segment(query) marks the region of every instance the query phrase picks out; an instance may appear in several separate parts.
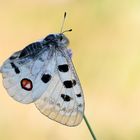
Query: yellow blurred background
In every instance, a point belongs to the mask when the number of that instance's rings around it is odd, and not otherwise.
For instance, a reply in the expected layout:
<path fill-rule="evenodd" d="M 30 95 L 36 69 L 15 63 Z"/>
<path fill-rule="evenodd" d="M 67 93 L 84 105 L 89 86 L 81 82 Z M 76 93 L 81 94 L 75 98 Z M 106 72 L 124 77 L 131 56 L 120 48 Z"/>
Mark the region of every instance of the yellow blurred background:
<path fill-rule="evenodd" d="M 55 0 L 26 0 L 22 1 L 14 0 L 0 0 L 0 65 L 14 52 L 21 49 L 32 42 L 37 40 L 51 33 L 55 33 L 60 31 L 61 24 L 64 11 L 68 12 L 65 29 L 73 28 L 73 32 L 65 34 L 69 37 L 71 42 L 70 47 L 73 51 L 73 60 L 83 87 L 86 103 L 86 108 L 85 113 L 91 124 L 98 140 L 140 140 L 140 59 L 140 1 L 136 0 Z M 52 121 L 43 115 L 35 108 L 34 104 L 26 105 L 21 104 L 15 101 L 10 97 L 8 95 L 2 84 L 2 76 L 0 76 L 0 140 L 72 140 L 92 140 L 84 121 L 77 127 L 71 128 L 64 126 Z"/>

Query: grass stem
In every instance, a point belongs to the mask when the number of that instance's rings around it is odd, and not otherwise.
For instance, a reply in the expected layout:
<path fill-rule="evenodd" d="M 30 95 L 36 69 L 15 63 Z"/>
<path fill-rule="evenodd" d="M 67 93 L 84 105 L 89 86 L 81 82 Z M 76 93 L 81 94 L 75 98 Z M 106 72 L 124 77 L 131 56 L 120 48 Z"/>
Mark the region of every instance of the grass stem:
<path fill-rule="evenodd" d="M 88 128 L 93 139 L 93 140 L 97 140 L 94 133 L 93 132 L 93 131 L 85 115 L 84 116 L 84 120 Z"/>

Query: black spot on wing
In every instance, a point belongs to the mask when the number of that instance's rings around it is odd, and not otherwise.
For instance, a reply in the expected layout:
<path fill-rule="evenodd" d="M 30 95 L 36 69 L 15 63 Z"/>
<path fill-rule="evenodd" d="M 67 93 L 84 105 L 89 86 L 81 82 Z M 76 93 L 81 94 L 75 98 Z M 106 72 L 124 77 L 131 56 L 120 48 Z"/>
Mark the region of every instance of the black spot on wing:
<path fill-rule="evenodd" d="M 10 63 L 13 69 L 15 70 L 16 74 L 19 74 L 20 72 L 19 68 L 12 62 L 13 63 Z"/>
<path fill-rule="evenodd" d="M 76 94 L 77 97 L 81 97 L 83 95 L 79 94 Z"/>
<path fill-rule="evenodd" d="M 71 88 L 76 85 L 76 80 L 71 80 L 73 81 L 70 80 L 66 80 L 68 81 L 64 81 L 63 83 L 66 88 Z"/>
<path fill-rule="evenodd" d="M 60 72 L 67 72 L 69 69 L 67 64 L 62 64 L 64 65 L 59 65 L 58 68 Z"/>
<path fill-rule="evenodd" d="M 74 87 L 76 84 L 76 80 L 72 80 L 73 84 Z"/>
<path fill-rule="evenodd" d="M 43 74 L 43 77 L 42 75 L 41 80 L 45 83 L 49 82 L 51 79 L 51 75 L 47 74 Z"/>
<path fill-rule="evenodd" d="M 69 95 L 61 94 L 61 98 L 65 101 L 68 102 L 72 99 Z"/>
<path fill-rule="evenodd" d="M 70 80 L 66 81 L 63 82 L 63 83 L 66 88 L 72 88 L 73 86 L 73 82 Z"/>

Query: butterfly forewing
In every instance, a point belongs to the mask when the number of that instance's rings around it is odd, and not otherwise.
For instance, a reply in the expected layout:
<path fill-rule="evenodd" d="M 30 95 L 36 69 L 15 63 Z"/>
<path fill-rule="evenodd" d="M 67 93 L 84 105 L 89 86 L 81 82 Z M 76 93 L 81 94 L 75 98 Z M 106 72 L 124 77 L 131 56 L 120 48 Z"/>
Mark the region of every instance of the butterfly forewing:
<path fill-rule="evenodd" d="M 2 69 L 3 81 L 4 86 L 6 89 L 9 95 L 16 100 L 20 102 L 27 103 L 29 103 L 33 101 L 32 97 L 31 96 L 31 90 L 29 89 L 32 89 L 32 82 L 31 82 L 33 79 L 32 75 L 30 75 L 28 68 L 26 66 L 20 65 L 16 62 L 16 59 L 15 61 L 11 61 L 9 58 L 3 65 Z M 28 81 L 28 86 L 27 84 L 28 92 L 26 90 L 22 90 L 21 84 L 21 80 L 24 79 L 26 78 L 24 77 L 27 77 L 31 79 L 31 81 Z M 27 83 L 27 80 L 26 81 Z"/>
<path fill-rule="evenodd" d="M 9 57 L 13 59 L 8 59 L 3 65 L 1 69 L 3 77 L 3 83 L 9 95 L 14 99 L 19 102 L 24 103 L 29 103 L 33 102 L 37 99 L 44 93 L 48 86 L 48 82 L 51 78 L 51 74 L 52 76 L 54 72 L 53 70 L 52 63 L 56 61 L 52 60 L 55 57 L 49 56 L 52 55 L 52 51 L 50 50 L 42 50 L 42 53 L 34 57 L 30 57 L 14 59 L 12 58 L 16 58 L 15 53 L 12 57 Z M 16 55 L 19 56 L 21 52 L 17 52 Z M 47 65 L 48 67 L 45 66 Z M 50 70 L 51 67 L 51 72 Z"/>
<path fill-rule="evenodd" d="M 75 126 L 79 124 L 82 120 L 84 111 L 84 99 L 80 83 L 76 74 L 70 58 L 69 57 L 66 50 L 65 50 L 62 52 L 58 50 L 56 50 L 54 55 L 55 59 L 53 59 L 56 63 L 56 67 L 55 74 L 52 78 L 49 85 L 47 89 L 41 97 L 35 102 L 36 106 L 40 111 L 42 113 L 47 116 L 51 119 L 56 121 L 62 124 L 69 126 Z"/>

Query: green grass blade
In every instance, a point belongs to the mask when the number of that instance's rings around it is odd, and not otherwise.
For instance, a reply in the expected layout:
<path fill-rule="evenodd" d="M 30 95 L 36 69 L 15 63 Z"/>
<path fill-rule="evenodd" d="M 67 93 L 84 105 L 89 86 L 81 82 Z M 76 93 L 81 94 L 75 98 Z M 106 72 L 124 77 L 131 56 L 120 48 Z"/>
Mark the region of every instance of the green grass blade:
<path fill-rule="evenodd" d="M 97 140 L 94 133 L 93 132 L 93 131 L 85 115 L 83 116 L 84 118 L 84 120 L 89 130 L 91 135 L 92 135 L 93 140 Z"/>

